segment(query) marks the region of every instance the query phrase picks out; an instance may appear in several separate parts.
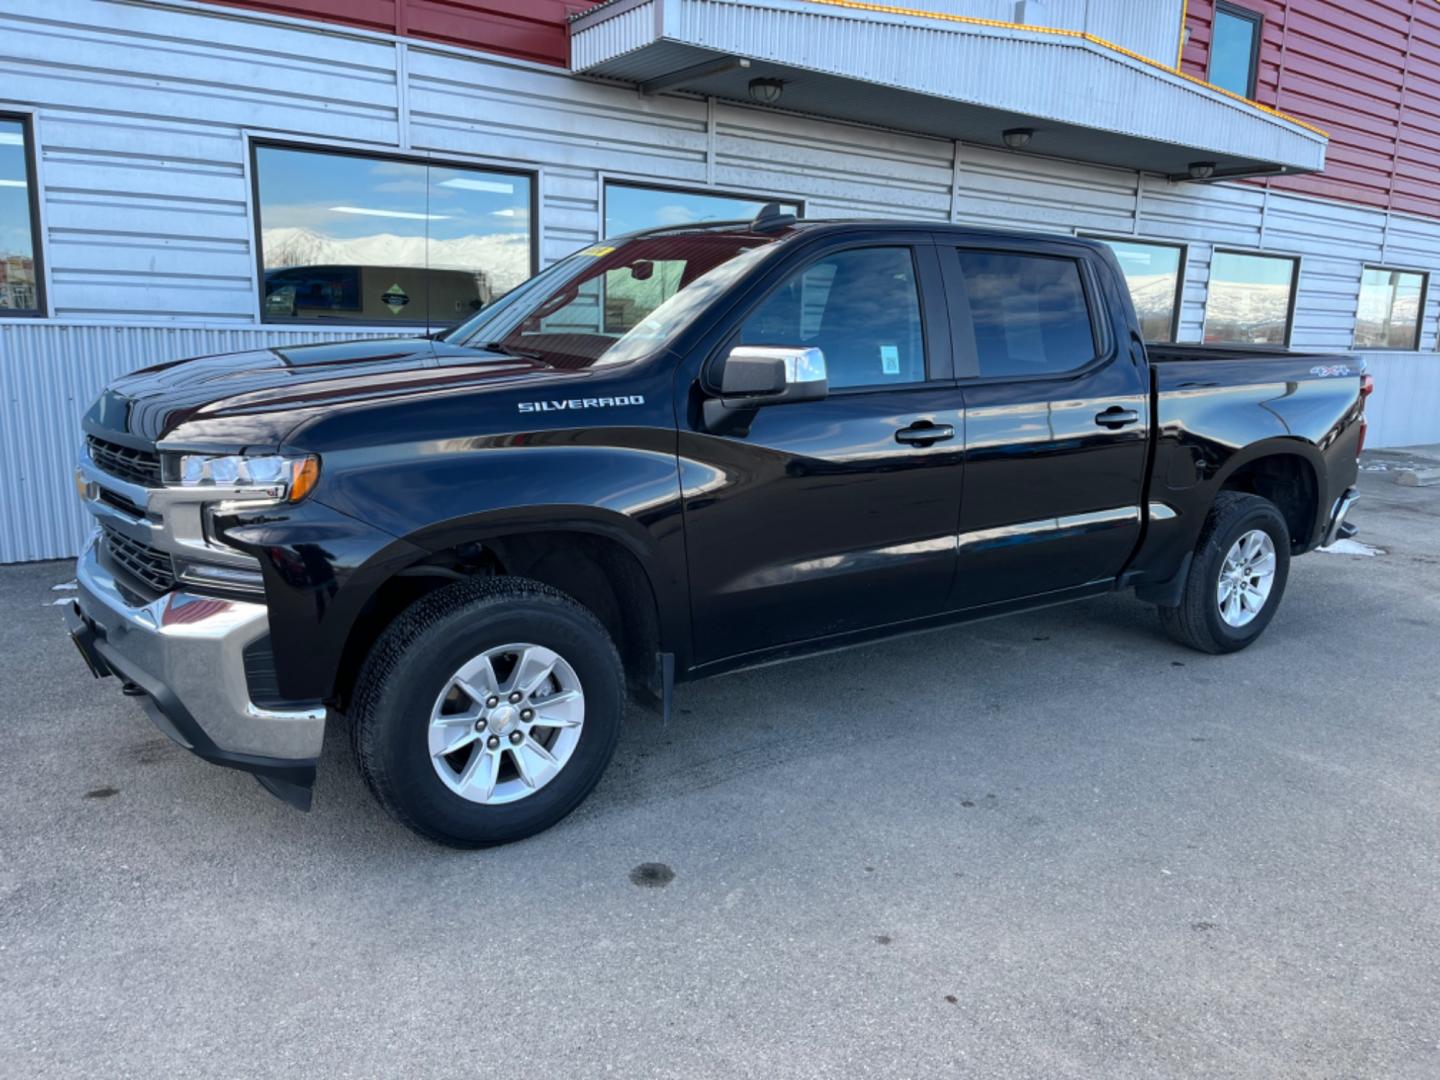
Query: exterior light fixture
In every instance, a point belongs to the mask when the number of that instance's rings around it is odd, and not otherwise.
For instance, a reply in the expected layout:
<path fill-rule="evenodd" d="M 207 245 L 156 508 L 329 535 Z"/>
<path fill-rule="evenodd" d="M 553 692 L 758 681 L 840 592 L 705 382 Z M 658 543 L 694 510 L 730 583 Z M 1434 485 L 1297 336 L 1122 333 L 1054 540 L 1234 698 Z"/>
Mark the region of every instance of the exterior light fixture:
<path fill-rule="evenodd" d="M 758 103 L 769 105 L 775 105 L 781 97 L 784 89 L 784 84 L 782 80 L 771 78 L 754 78 L 748 82 L 748 92 L 751 99 Z"/>
<path fill-rule="evenodd" d="M 1198 161 L 1190 163 L 1188 167 L 1188 173 L 1190 178 L 1196 180 L 1202 180 L 1211 178 L 1214 174 L 1216 169 L 1216 163 L 1211 161 Z"/>
<path fill-rule="evenodd" d="M 1033 129 L 1025 128 L 1014 128 L 1002 131 L 1002 138 L 1006 146 L 1016 150 L 1025 148 L 1030 142 L 1034 133 Z"/>

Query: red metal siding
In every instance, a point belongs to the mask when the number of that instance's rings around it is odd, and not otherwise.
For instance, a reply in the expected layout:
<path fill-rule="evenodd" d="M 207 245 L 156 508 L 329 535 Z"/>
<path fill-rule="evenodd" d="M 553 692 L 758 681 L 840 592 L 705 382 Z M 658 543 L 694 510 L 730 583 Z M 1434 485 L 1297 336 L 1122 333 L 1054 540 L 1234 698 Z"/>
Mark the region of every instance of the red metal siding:
<path fill-rule="evenodd" d="M 1320 174 L 1275 178 L 1267 182 L 1276 188 L 1440 218 L 1440 8 L 1436 0 L 1239 0 L 1238 5 L 1263 14 L 1264 22 L 1256 93 L 1258 101 L 1321 127 L 1330 135 L 1326 169 Z M 1214 0 L 1189 0 L 1187 24 L 1190 35 L 1183 51 L 1182 70 L 1204 79 L 1208 62 Z"/>
<path fill-rule="evenodd" d="M 350 25 L 383 32 L 409 35 L 561 66 L 568 64 L 567 16 L 592 6 L 595 0 L 211 0 L 219 4 Z"/>

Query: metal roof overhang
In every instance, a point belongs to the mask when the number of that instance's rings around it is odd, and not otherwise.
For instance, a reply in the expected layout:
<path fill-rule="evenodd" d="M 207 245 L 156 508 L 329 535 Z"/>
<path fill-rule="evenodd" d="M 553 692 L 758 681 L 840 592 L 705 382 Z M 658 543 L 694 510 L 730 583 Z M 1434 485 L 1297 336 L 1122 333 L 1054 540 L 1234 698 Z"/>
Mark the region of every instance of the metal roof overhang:
<path fill-rule="evenodd" d="M 1317 171 L 1323 167 L 1327 138 L 1322 132 L 1083 33 L 897 10 L 877 3 L 868 8 L 842 0 L 609 0 L 571 20 L 571 68 L 577 73 L 630 82 L 654 93 L 662 88 L 747 102 L 750 79 L 775 78 L 784 81 L 784 109 L 998 147 L 1007 128 L 1034 129 L 1027 152 L 1183 178 L 1195 161 L 1214 162 L 1214 177 Z"/>

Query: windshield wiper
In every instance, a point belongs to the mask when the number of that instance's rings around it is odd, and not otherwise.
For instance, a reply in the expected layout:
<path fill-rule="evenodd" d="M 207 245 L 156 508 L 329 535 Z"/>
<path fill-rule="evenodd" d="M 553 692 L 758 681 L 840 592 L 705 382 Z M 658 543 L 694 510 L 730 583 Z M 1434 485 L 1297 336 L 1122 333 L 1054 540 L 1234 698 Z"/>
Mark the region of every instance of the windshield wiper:
<path fill-rule="evenodd" d="M 485 343 L 481 347 L 487 350 L 503 353 L 514 356 L 543 362 L 544 357 L 538 353 L 515 348 L 502 341 Z"/>

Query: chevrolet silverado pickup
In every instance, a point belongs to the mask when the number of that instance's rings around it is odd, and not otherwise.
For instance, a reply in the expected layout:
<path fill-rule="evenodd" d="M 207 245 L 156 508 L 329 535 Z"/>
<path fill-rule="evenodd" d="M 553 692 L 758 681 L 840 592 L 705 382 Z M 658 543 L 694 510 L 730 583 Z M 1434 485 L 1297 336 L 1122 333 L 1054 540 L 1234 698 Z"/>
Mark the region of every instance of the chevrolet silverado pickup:
<path fill-rule="evenodd" d="M 285 347 L 160 364 L 116 380 L 86 413 L 76 485 L 97 526 L 78 562 L 78 601 L 66 613 L 71 635 L 96 676 L 114 675 L 165 733 L 206 760 L 252 772 L 273 794 L 308 809 L 326 725 L 344 722 L 368 787 L 398 821 L 440 843 L 480 847 L 524 838 L 557 822 L 587 797 L 611 758 L 627 699 L 668 712 L 676 683 L 823 649 L 1127 589 L 1158 609 L 1161 628 L 1186 646 L 1218 655 L 1250 646 L 1276 614 L 1292 558 L 1349 533 L 1369 379 L 1356 359 L 1275 349 L 1145 345 L 1119 264 L 1101 242 L 915 223 L 796 220 L 769 206 L 755 220 L 653 230 L 608 240 L 562 259 L 451 330 L 427 337 Z"/>

